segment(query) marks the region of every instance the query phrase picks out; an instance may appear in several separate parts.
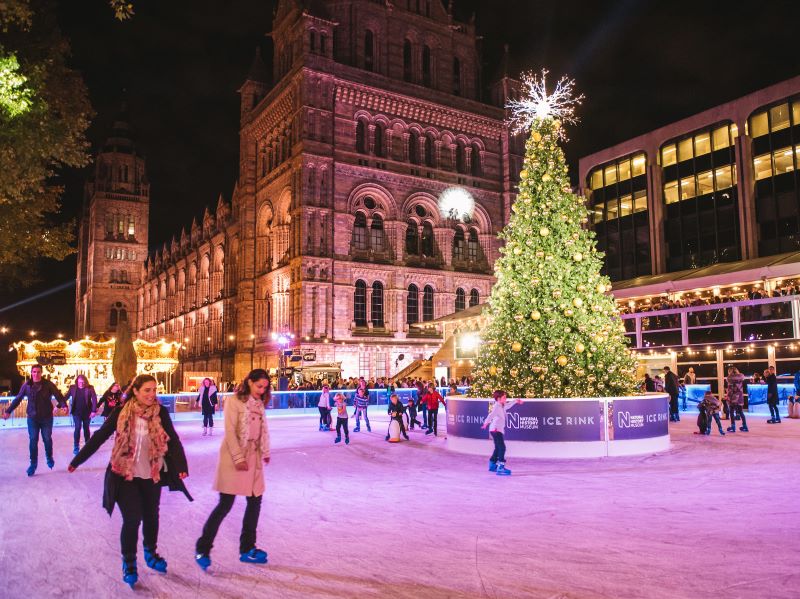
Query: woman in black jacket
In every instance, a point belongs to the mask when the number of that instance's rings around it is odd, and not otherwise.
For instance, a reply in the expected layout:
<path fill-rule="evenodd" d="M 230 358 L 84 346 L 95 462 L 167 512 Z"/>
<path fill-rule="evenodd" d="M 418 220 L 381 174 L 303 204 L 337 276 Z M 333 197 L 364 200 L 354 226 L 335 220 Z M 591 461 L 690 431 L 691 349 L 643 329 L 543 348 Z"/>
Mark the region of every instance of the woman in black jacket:
<path fill-rule="evenodd" d="M 100 410 L 101 404 L 103 408 L 101 416 L 107 418 L 115 408 L 120 406 L 123 404 L 122 393 L 120 386 L 117 382 L 114 382 L 102 396 L 97 403 L 97 410 Z"/>
<path fill-rule="evenodd" d="M 123 521 L 120 538 L 123 564 L 123 580 L 133 588 L 138 579 L 136 559 L 139 527 L 142 523 L 144 554 L 148 567 L 160 572 L 166 572 L 167 562 L 156 552 L 158 531 L 161 488 L 166 485 L 171 490 L 179 490 L 192 500 L 182 480 L 189 475 L 184 450 L 166 408 L 159 404 L 156 394 L 156 379 L 149 375 L 138 375 L 127 392 L 129 398 L 125 405 L 114 410 L 102 426 L 69 464 L 68 471 L 72 472 L 98 450 L 103 443 L 116 433 L 110 462 L 105 475 L 103 506 L 111 516 L 115 503 L 119 506 Z"/>
<path fill-rule="evenodd" d="M 213 418 L 218 401 L 218 391 L 211 378 L 205 378 L 199 389 L 197 401 L 201 406 L 203 417 L 203 436 L 213 434 L 213 429 L 214 425 Z"/>

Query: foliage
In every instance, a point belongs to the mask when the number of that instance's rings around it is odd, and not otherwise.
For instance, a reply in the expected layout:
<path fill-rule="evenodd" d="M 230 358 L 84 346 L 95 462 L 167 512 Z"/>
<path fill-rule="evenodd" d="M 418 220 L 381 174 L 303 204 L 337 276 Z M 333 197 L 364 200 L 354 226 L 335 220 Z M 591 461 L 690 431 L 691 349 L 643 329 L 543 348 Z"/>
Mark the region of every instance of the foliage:
<path fill-rule="evenodd" d="M 511 397 L 590 397 L 626 395 L 635 391 L 634 361 L 626 346 L 624 330 L 612 297 L 606 293 L 611 288 L 608 279 L 600 274 L 602 254 L 596 250 L 594 234 L 584 226 L 588 221 L 584 200 L 571 193 L 564 153 L 557 143 L 563 135 L 560 122 L 550 116 L 532 118 L 518 194 L 510 221 L 501 234 L 505 243 L 495 267 L 497 281 L 492 291 L 488 310 L 489 324 L 482 334 L 482 349 L 476 361 L 473 395 L 487 397 L 496 389 L 505 389 Z"/>

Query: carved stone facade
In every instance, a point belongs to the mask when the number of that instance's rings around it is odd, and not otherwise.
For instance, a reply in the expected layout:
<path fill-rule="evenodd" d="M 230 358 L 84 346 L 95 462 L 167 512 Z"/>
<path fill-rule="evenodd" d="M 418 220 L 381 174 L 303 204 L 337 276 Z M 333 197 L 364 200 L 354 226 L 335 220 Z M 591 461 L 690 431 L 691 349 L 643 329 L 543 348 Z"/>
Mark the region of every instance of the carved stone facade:
<path fill-rule="evenodd" d="M 258 55 L 241 90 L 240 173 L 229 206 L 221 198 L 216 210 L 149 258 L 138 297 L 138 335 L 146 339 L 169 337 L 185 340 L 184 370 L 218 372 L 223 379 L 241 379 L 251 367 L 277 367 L 280 349 L 273 337 L 292 332 L 291 346 L 316 351 L 317 362 L 341 361 L 344 375 L 390 376 L 414 359 L 432 354 L 441 339 L 415 336 L 408 324 L 437 318 L 488 298 L 493 280 L 493 264 L 499 254 L 498 232 L 507 223 L 521 161 L 522 142 L 508 133 L 503 109 L 480 101 L 480 72 L 474 25 L 457 23 L 439 1 L 390 3 L 361 0 L 322 2 L 279 1 L 271 35 L 275 46 L 273 86 Z M 474 198 L 475 210 L 468 220 L 442 214 L 439 198 L 450 187 Z"/>
<path fill-rule="evenodd" d="M 86 183 L 82 217 L 80 222 L 76 288 L 75 333 L 78 338 L 103 332 L 113 334 L 120 321 L 127 321 L 131 330 L 138 329 L 137 319 L 136 290 L 141 287 L 143 280 L 142 264 L 148 253 L 149 187 L 144 160 L 132 140 L 124 108 L 114 124 L 112 133 L 97 155 L 91 177 Z"/>

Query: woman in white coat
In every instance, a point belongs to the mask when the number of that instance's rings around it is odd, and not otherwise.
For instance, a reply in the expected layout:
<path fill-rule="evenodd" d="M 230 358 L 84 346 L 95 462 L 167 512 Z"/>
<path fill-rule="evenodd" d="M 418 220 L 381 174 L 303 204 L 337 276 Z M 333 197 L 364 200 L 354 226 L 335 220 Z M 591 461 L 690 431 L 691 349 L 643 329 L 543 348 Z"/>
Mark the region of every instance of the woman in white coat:
<path fill-rule="evenodd" d="M 210 515 L 196 544 L 196 562 L 204 571 L 211 565 L 210 552 L 220 525 L 231 509 L 237 495 L 245 496 L 247 502 L 240 539 L 240 562 L 262 564 L 267 563 L 267 553 L 256 547 L 256 532 L 265 485 L 263 467 L 270 461 L 269 438 L 265 409 L 270 399 L 270 384 L 267 372 L 262 369 L 255 369 L 249 373 L 237 390 L 235 396 L 226 401 L 224 407 L 225 430 L 213 489 L 219 492 L 219 502 Z"/>

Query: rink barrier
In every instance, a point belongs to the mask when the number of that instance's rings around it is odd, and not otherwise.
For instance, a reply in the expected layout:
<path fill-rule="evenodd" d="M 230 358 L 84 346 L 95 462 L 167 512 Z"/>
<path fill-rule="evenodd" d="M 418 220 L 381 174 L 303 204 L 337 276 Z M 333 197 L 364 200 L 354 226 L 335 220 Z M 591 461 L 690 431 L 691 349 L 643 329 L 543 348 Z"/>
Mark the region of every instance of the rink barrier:
<path fill-rule="evenodd" d="M 513 399 L 508 400 L 505 438 L 509 455 L 534 458 L 589 458 L 615 456 L 649 454 L 669 449 L 669 396 L 661 392 L 626 397 L 588 398 L 524 399 L 522 404 L 512 406 Z M 492 447 L 488 431 L 481 428 L 490 410 L 492 400 L 454 397 L 447 402 L 447 447 L 455 452 L 483 455 L 490 453 Z"/>
<path fill-rule="evenodd" d="M 317 407 L 321 394 L 321 390 L 309 390 L 305 391 L 273 391 L 267 409 L 289 414 L 319 413 Z M 199 413 L 199 406 L 194 406 L 197 399 L 197 393 L 179 393 L 177 394 L 158 394 L 159 401 L 173 414 Z M 28 400 L 23 400 L 8 420 L 0 420 L 0 428 L 18 428 L 27 426 L 26 409 Z M 390 394 L 387 389 L 368 389 L 370 405 L 388 405 Z M 400 401 L 407 403 L 410 397 L 417 401 L 417 388 L 400 388 L 393 391 L 398 394 Z M 348 406 L 352 406 L 356 390 L 352 389 L 330 390 L 331 406 L 336 393 L 345 394 Z M 55 416 L 53 426 L 73 426 L 72 416 Z M 216 409 L 220 413 L 225 400 L 233 396 L 233 392 L 218 393 L 220 403 Z M 5 410 L 14 399 L 14 396 L 0 397 L 0 409 Z M 446 397 L 450 387 L 439 387 L 438 390 L 442 396 Z M 465 393 L 470 387 L 458 386 L 459 393 Z M 95 418 L 93 423 L 101 422 L 101 418 Z"/>

